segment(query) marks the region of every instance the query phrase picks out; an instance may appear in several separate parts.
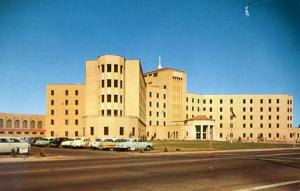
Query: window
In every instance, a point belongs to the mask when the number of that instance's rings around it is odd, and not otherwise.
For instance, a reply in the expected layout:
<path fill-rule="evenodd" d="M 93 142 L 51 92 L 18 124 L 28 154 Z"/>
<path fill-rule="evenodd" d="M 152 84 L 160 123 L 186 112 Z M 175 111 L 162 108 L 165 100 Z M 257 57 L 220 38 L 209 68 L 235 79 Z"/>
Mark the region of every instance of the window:
<path fill-rule="evenodd" d="M 109 127 L 104 127 L 104 135 L 109 135 Z"/>
<path fill-rule="evenodd" d="M 276 133 L 276 137 L 279 138 L 280 137 L 279 133 Z"/>
<path fill-rule="evenodd" d="M 68 131 L 65 131 L 65 137 L 68 137 Z"/>
<path fill-rule="evenodd" d="M 152 92 L 149 92 L 149 97 L 152 97 Z"/>
<path fill-rule="evenodd" d="M 268 127 L 271 128 L 271 123 L 270 124 L 269 122 Z"/>
<path fill-rule="evenodd" d="M 263 104 L 263 99 L 260 99 L 260 103 Z"/>
<path fill-rule="evenodd" d="M 54 131 L 51 131 L 51 137 L 54 137 Z"/>
<path fill-rule="evenodd" d="M 54 125 L 54 121 L 55 120 L 51 119 L 51 125 Z"/>
<path fill-rule="evenodd" d="M 114 64 L 114 72 L 117 73 L 118 71 L 118 65 L 116 64 Z"/>
<path fill-rule="evenodd" d="M 38 121 L 38 128 L 40 128 L 41 129 L 43 125 L 43 122 L 42 121 Z"/>
<path fill-rule="evenodd" d="M 250 104 L 253 104 L 253 99 L 250 99 Z"/>
<path fill-rule="evenodd" d="M 124 127 L 120 127 L 120 128 L 119 132 L 122 137 L 124 134 Z"/>
<path fill-rule="evenodd" d="M 118 95 L 114 95 L 114 103 L 117 103 L 118 101 Z"/>
<path fill-rule="evenodd" d="M 188 106 L 186 106 L 186 111 L 188 111 Z"/>
<path fill-rule="evenodd" d="M 223 136 L 222 132 L 221 134 L 220 132 L 220 138 L 224 137 Z"/>
<path fill-rule="evenodd" d="M 70 124 L 68 123 L 68 119 L 65 119 L 65 125 L 66 125 Z"/>
<path fill-rule="evenodd" d="M 118 116 L 118 110 L 114 110 L 114 116 Z"/>
<path fill-rule="evenodd" d="M 260 112 L 263 112 L 263 107 L 260 107 Z"/>
<path fill-rule="evenodd" d="M 278 121 L 280 117 L 279 116 L 278 114 L 276 117 L 276 118 Z"/>
<path fill-rule="evenodd" d="M 54 100 L 51 100 L 51 105 L 54 105 Z"/>
<path fill-rule="evenodd" d="M 159 98 L 159 94 L 158 92 L 156 97 Z"/>
<path fill-rule="evenodd" d="M 206 108 L 204 106 L 203 111 L 206 111 Z"/>
<path fill-rule="evenodd" d="M 30 128 L 35 128 L 35 121 L 32 120 L 30 123 Z"/>
<path fill-rule="evenodd" d="M 250 115 L 250 120 L 253 120 L 253 115 Z"/>
<path fill-rule="evenodd" d="M 159 112 L 157 112 L 157 117 L 159 117 Z"/>
<path fill-rule="evenodd" d="M 279 98 L 278 100 L 277 98 L 277 104 L 281 103 L 280 102 Z"/>
<path fill-rule="evenodd" d="M 132 136 L 135 136 L 135 127 L 132 127 Z"/>
<path fill-rule="evenodd" d="M 104 88 L 105 86 L 105 80 L 101 80 L 101 87 Z"/>
<path fill-rule="evenodd" d="M 101 95 L 101 102 L 104 103 L 105 102 L 104 99 L 104 95 Z"/>
<path fill-rule="evenodd" d="M 220 104 L 223 104 L 223 99 L 220 99 Z"/>
<path fill-rule="evenodd" d="M 243 124 L 243 128 L 246 128 L 246 124 L 244 122 Z"/>
<path fill-rule="evenodd" d="M 253 138 L 253 134 L 251 132 L 250 134 L 250 138 Z"/>
<path fill-rule="evenodd" d="M 251 122 L 250 124 L 250 128 L 253 128 L 253 124 Z"/>
<path fill-rule="evenodd" d="M 79 101 L 78 103 L 78 100 L 75 100 L 75 105 L 78 105 Z"/>
<path fill-rule="evenodd" d="M 246 115 L 243 115 L 243 120 L 246 120 Z"/>
<path fill-rule="evenodd" d="M 269 100 L 269 104 L 271 104 L 272 100 L 270 98 Z"/>
<path fill-rule="evenodd" d="M 65 90 L 65 94 L 66 96 L 70 94 L 69 93 L 68 90 Z"/>
<path fill-rule="evenodd" d="M 206 100 L 204 98 L 203 103 L 204 104 L 206 104 Z"/>
<path fill-rule="evenodd" d="M 157 104 L 157 108 L 159 108 L 159 102 L 157 102 L 156 106 Z"/>
<path fill-rule="evenodd" d="M 19 120 L 15 120 L 15 128 L 20 128 L 20 121 Z"/>
<path fill-rule="evenodd" d="M 269 112 L 271 112 L 271 107 L 269 107 Z"/>
<path fill-rule="evenodd" d="M 233 128 L 233 123 L 230 123 L 230 128 Z"/>
<path fill-rule="evenodd" d="M 270 134 L 269 132 L 268 137 L 271 138 L 271 133 Z"/>
<path fill-rule="evenodd" d="M 212 112 L 212 108 L 210 106 L 209 111 Z"/>
<path fill-rule="evenodd" d="M 108 94 L 107 97 L 107 102 L 111 102 L 111 95 Z"/>
<path fill-rule="evenodd" d="M 65 115 L 68 115 L 68 110 L 65 110 Z"/>
<path fill-rule="evenodd" d="M 166 85 L 164 85 L 164 89 L 166 89 Z"/>
<path fill-rule="evenodd" d="M 90 127 L 90 135 L 93 136 L 94 134 L 94 127 Z"/>
<path fill-rule="evenodd" d="M 114 80 L 114 87 L 117 88 L 118 86 L 118 80 Z"/>
<path fill-rule="evenodd" d="M 122 75 L 123 68 L 122 64 L 120 67 L 120 72 Z"/>
<path fill-rule="evenodd" d="M 122 103 L 122 94 L 120 97 L 120 103 Z"/>
<path fill-rule="evenodd" d="M 158 122 L 157 120 L 156 125 L 159 126 L 159 121 Z"/>
<path fill-rule="evenodd" d="M 3 128 L 3 119 L 0 119 L 0 128 Z"/>
<path fill-rule="evenodd" d="M 101 115 L 104 116 L 104 110 L 101 110 Z"/>
<path fill-rule="evenodd" d="M 104 73 L 105 71 L 105 66 L 103 65 L 101 65 L 101 72 Z"/>
<path fill-rule="evenodd" d="M 150 119 L 149 123 L 150 127 L 152 125 L 152 121 Z"/>
<path fill-rule="evenodd" d="M 78 131 L 75 131 L 75 137 L 78 137 Z"/>
<path fill-rule="evenodd" d="M 223 128 L 223 124 L 221 122 L 220 124 L 220 128 Z"/>
<path fill-rule="evenodd" d="M 120 82 L 120 88 L 122 89 L 123 88 L 123 84 L 121 80 Z"/>
<path fill-rule="evenodd" d="M 111 64 L 107 64 L 107 72 L 111 72 Z"/>
<path fill-rule="evenodd" d="M 269 120 L 271 120 L 271 115 L 269 115 Z"/>
<path fill-rule="evenodd" d="M 220 116 L 220 120 L 223 120 L 223 116 L 221 114 Z"/>
<path fill-rule="evenodd" d="M 78 90 L 75 90 L 75 95 L 78 96 L 79 94 Z"/>
<path fill-rule="evenodd" d="M 78 115 L 78 110 L 76 108 L 75 113 L 75 115 Z"/>
<path fill-rule="evenodd" d="M 243 99 L 243 104 L 247 103 L 246 102 L 246 99 Z"/>
<path fill-rule="evenodd" d="M 54 90 L 51 90 L 51 94 L 53 97 L 54 93 Z"/>
<path fill-rule="evenodd" d="M 107 116 L 111 116 L 111 110 L 109 108 L 107 111 Z"/>
<path fill-rule="evenodd" d="M 166 99 L 166 94 L 163 94 L 163 98 Z"/>
<path fill-rule="evenodd" d="M 250 112 L 253 112 L 253 107 L 250 107 Z"/>
<path fill-rule="evenodd" d="M 233 104 L 233 99 L 230 99 L 230 104 Z"/>
<path fill-rule="evenodd" d="M 65 105 L 68 105 L 68 100 L 65 100 Z"/>
<path fill-rule="evenodd" d="M 107 82 L 107 87 L 111 87 L 111 79 L 108 79 Z"/>
<path fill-rule="evenodd" d="M 221 106 L 220 108 L 220 112 L 223 112 L 223 108 Z"/>
<path fill-rule="evenodd" d="M 75 125 L 78 125 L 78 119 L 75 119 Z"/>
<path fill-rule="evenodd" d="M 260 120 L 263 120 L 263 115 L 261 115 L 260 118 Z"/>
<path fill-rule="evenodd" d="M 246 133 L 243 133 L 243 138 L 247 137 L 246 136 Z"/>
<path fill-rule="evenodd" d="M 166 103 L 163 103 L 163 108 L 166 108 Z"/>
<path fill-rule="evenodd" d="M 210 104 L 212 104 L 212 99 L 210 99 Z"/>
<path fill-rule="evenodd" d="M 261 122 L 260 127 L 261 128 L 263 128 L 263 124 Z"/>
<path fill-rule="evenodd" d="M 244 106 L 243 108 L 243 112 L 246 112 L 246 108 Z"/>
<path fill-rule="evenodd" d="M 150 100 L 149 105 L 149 107 L 152 107 L 152 102 Z"/>
<path fill-rule="evenodd" d="M 280 109 L 278 108 L 280 107 L 277 107 L 277 111 L 278 113 Z"/>

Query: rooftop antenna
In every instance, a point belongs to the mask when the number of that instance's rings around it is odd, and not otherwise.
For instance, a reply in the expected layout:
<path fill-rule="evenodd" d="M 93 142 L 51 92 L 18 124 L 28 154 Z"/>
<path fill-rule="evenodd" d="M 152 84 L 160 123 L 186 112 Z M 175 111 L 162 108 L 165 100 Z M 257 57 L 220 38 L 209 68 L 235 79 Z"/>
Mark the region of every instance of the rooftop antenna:
<path fill-rule="evenodd" d="M 159 55 L 158 60 L 158 69 L 162 69 L 161 62 L 161 57 Z"/>

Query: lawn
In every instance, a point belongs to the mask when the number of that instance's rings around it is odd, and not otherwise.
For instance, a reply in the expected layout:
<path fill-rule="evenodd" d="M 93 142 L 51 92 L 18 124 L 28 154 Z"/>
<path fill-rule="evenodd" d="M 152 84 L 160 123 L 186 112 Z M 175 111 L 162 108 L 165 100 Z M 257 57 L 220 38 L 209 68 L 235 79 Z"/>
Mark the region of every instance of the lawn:
<path fill-rule="evenodd" d="M 165 147 L 168 147 L 169 152 L 170 151 L 174 151 L 178 150 L 183 151 L 210 151 L 211 149 L 211 144 L 212 146 L 212 150 L 230 150 L 247 149 L 251 149 L 282 148 L 291 148 L 295 145 L 291 144 L 279 143 L 255 143 L 243 142 L 245 143 L 235 142 L 231 143 L 229 142 L 213 141 L 212 144 L 208 141 L 167 141 L 161 140 L 159 141 L 153 141 L 154 150 L 157 151 L 163 151 Z M 297 143 L 296 147 L 300 147 Z"/>

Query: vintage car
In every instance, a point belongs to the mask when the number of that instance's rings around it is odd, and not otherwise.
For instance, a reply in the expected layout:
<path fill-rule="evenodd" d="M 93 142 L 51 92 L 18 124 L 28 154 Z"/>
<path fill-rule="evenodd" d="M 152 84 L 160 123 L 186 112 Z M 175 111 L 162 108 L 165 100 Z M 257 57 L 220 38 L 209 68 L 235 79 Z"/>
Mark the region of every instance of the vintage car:
<path fill-rule="evenodd" d="M 104 138 L 101 144 L 99 144 L 98 149 L 101 150 L 108 150 L 115 149 L 116 144 L 115 140 L 118 138 Z"/>
<path fill-rule="evenodd" d="M 149 151 L 153 148 L 153 144 L 149 142 L 146 142 L 140 139 L 136 138 L 131 138 L 129 139 L 125 142 L 119 142 L 116 146 L 116 150 L 138 150 L 143 149 Z"/>
<path fill-rule="evenodd" d="M 96 138 L 95 141 L 91 141 L 89 145 L 89 148 L 92 149 L 98 149 L 100 147 L 100 143 L 101 145 L 104 139 L 102 138 Z"/>
<path fill-rule="evenodd" d="M 51 142 L 55 139 L 53 138 L 43 138 L 38 140 L 37 140 L 35 144 L 37 146 L 45 147 L 49 147 Z"/>
<path fill-rule="evenodd" d="M 74 140 L 74 138 L 69 138 L 68 140 L 64 141 L 61 143 L 61 147 L 66 148 L 71 147 Z"/>
<path fill-rule="evenodd" d="M 62 142 L 70 140 L 69 138 L 64 137 L 60 137 L 58 138 L 54 138 L 54 140 L 50 143 L 50 147 L 61 147 L 61 144 Z"/>
<path fill-rule="evenodd" d="M 76 138 L 75 138 L 71 145 L 72 148 L 87 148 L 89 146 L 90 138 L 80 137 Z"/>
<path fill-rule="evenodd" d="M 1 137 L 0 138 L 0 153 L 10 153 L 14 151 L 15 153 L 20 154 L 25 154 L 29 153 L 30 149 L 31 149 L 31 145 L 17 138 Z"/>

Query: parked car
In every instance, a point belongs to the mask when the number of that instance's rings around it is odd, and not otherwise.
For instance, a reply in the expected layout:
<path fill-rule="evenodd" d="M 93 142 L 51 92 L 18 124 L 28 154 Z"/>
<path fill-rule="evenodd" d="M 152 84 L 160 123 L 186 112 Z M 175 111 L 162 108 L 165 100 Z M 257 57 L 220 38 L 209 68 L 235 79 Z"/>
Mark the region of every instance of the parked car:
<path fill-rule="evenodd" d="M 64 141 L 61 143 L 61 147 L 66 148 L 67 148 L 71 147 L 74 140 L 74 138 L 69 138 L 68 140 Z"/>
<path fill-rule="evenodd" d="M 89 148 L 94 149 L 98 149 L 100 147 L 100 143 L 101 145 L 104 139 L 102 138 L 96 138 L 95 141 L 91 141 L 89 145 Z"/>
<path fill-rule="evenodd" d="M 71 145 L 71 147 L 76 148 L 87 148 L 89 146 L 90 138 L 81 137 L 79 138 L 75 138 Z"/>
<path fill-rule="evenodd" d="M 35 146 L 36 142 L 44 137 L 30 137 L 29 139 L 29 143 L 31 146 Z"/>
<path fill-rule="evenodd" d="M 64 137 L 60 137 L 58 138 L 54 138 L 54 140 L 50 143 L 50 147 L 61 147 L 62 142 L 70 140 L 69 138 Z"/>
<path fill-rule="evenodd" d="M 51 142 L 55 139 L 53 138 L 44 138 L 37 140 L 35 144 L 36 146 L 49 147 Z"/>
<path fill-rule="evenodd" d="M 25 154 L 29 153 L 30 149 L 31 149 L 31 145 L 17 138 L 0 137 L 0 153 L 10 153 L 14 150 L 17 154 Z"/>
<path fill-rule="evenodd" d="M 98 149 L 101 150 L 108 150 L 115 149 L 116 144 L 115 140 L 117 139 L 115 138 L 104 138 L 101 144 L 99 144 Z"/>
<path fill-rule="evenodd" d="M 149 142 L 146 142 L 140 139 L 136 138 L 130 138 L 132 139 L 128 139 L 128 141 L 124 142 L 120 142 L 116 145 L 116 149 L 119 150 L 136 150 L 143 149 L 148 151 L 152 149 L 153 149 L 153 144 Z"/>

